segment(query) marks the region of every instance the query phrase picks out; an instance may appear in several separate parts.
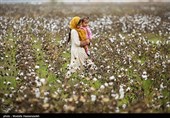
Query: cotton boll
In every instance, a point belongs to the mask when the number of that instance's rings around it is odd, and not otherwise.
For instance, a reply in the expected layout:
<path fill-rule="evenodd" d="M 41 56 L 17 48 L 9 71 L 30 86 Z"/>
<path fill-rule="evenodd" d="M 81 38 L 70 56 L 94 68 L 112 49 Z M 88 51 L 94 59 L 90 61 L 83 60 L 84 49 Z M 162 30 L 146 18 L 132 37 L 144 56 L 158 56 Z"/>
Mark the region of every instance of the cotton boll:
<path fill-rule="evenodd" d="M 104 83 L 105 86 L 108 87 L 108 83 Z"/>
<path fill-rule="evenodd" d="M 40 97 L 40 92 L 39 88 L 37 88 L 33 91 L 35 91 L 35 95 L 37 99 L 38 98 Z"/>
<path fill-rule="evenodd" d="M 119 107 L 116 107 L 115 112 L 118 113 L 120 112 Z"/>
<path fill-rule="evenodd" d="M 97 81 L 97 78 L 93 78 L 93 81 Z"/>
<path fill-rule="evenodd" d="M 118 75 L 119 78 L 123 77 L 121 76 L 123 75 Z"/>
<path fill-rule="evenodd" d="M 40 81 L 36 80 L 35 81 L 37 85 L 37 87 L 40 87 L 42 85 Z"/>
<path fill-rule="evenodd" d="M 11 81 L 10 83 L 8 80 L 7 85 L 11 85 Z"/>
<path fill-rule="evenodd" d="M 115 100 L 119 99 L 119 95 L 117 94 L 111 94 L 111 96 L 115 98 Z"/>
<path fill-rule="evenodd" d="M 43 84 L 45 84 L 45 79 L 43 78 L 39 80 L 41 81 L 40 82 Z"/>
<path fill-rule="evenodd" d="M 167 102 L 166 105 L 167 108 L 170 108 L 170 102 Z"/>
<path fill-rule="evenodd" d="M 122 107 L 124 110 L 126 108 L 126 104 L 123 104 Z"/>
<path fill-rule="evenodd" d="M 57 79 L 56 81 L 61 84 L 61 81 Z"/>
<path fill-rule="evenodd" d="M 74 111 L 75 109 L 75 107 L 71 105 L 64 105 L 63 108 L 65 111 Z"/>
<path fill-rule="evenodd" d="M 6 81 L 4 81 L 3 84 L 6 85 Z"/>
<path fill-rule="evenodd" d="M 9 94 L 9 97 L 12 98 L 13 94 Z"/>
<path fill-rule="evenodd" d="M 105 87 L 106 86 L 102 85 L 101 84 L 100 89 L 104 89 Z"/>
<path fill-rule="evenodd" d="M 47 103 L 49 100 L 49 98 L 47 97 L 44 98 L 44 103 Z"/>
<path fill-rule="evenodd" d="M 120 85 L 119 93 L 120 95 L 119 99 L 123 99 L 124 97 L 124 92 L 123 85 Z"/>
<path fill-rule="evenodd" d="M 109 79 L 109 80 L 113 80 L 116 81 L 116 80 L 115 76 L 111 76 Z"/>
<path fill-rule="evenodd" d="M 6 97 L 10 96 L 6 93 L 5 95 L 4 93 L 5 97 Z"/>
<path fill-rule="evenodd" d="M 132 78 L 130 81 L 130 83 L 131 85 L 134 81 Z"/>
<path fill-rule="evenodd" d="M 130 88 L 129 86 L 126 90 L 126 92 L 130 90 Z"/>
<path fill-rule="evenodd" d="M 35 67 L 35 69 L 39 69 L 40 68 L 37 64 Z"/>
<path fill-rule="evenodd" d="M 112 86 L 113 84 L 113 82 L 109 82 L 109 85 Z"/>
<path fill-rule="evenodd" d="M 37 76 L 36 75 L 35 80 L 38 80 L 40 78 Z"/>
<path fill-rule="evenodd" d="M 92 102 L 96 101 L 96 95 L 91 95 L 91 100 Z"/>
<path fill-rule="evenodd" d="M 27 76 L 24 76 L 24 80 L 28 79 L 27 78 Z"/>
<path fill-rule="evenodd" d="M 49 92 L 44 92 L 45 97 L 46 96 L 49 95 Z"/>
<path fill-rule="evenodd" d="M 22 72 L 18 75 L 23 76 L 25 74 Z"/>
<path fill-rule="evenodd" d="M 146 80 L 147 80 L 147 76 L 148 78 L 147 73 L 145 70 L 142 75 L 142 78 Z"/>
<path fill-rule="evenodd" d="M 5 100 L 2 98 L 1 101 L 3 104 Z"/>
<path fill-rule="evenodd" d="M 92 91 L 95 91 L 95 88 L 94 87 L 90 87 L 91 92 Z"/>
<path fill-rule="evenodd" d="M 112 71 L 108 70 L 107 69 L 107 73 L 110 73 Z"/>

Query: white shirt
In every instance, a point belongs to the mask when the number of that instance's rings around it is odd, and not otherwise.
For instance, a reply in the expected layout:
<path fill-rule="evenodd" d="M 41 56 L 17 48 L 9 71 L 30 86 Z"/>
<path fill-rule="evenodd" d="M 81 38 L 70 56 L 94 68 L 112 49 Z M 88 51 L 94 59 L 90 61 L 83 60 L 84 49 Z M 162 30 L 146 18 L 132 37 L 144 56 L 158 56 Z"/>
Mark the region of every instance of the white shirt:
<path fill-rule="evenodd" d="M 72 29 L 71 32 L 71 60 L 69 65 L 69 69 L 67 73 L 66 72 L 66 77 L 70 77 L 72 73 L 76 72 L 78 70 L 82 70 L 83 68 L 84 62 L 85 64 L 86 59 L 88 59 L 88 57 L 86 53 L 84 48 L 82 47 L 80 47 L 80 41 L 78 33 L 75 29 Z"/>

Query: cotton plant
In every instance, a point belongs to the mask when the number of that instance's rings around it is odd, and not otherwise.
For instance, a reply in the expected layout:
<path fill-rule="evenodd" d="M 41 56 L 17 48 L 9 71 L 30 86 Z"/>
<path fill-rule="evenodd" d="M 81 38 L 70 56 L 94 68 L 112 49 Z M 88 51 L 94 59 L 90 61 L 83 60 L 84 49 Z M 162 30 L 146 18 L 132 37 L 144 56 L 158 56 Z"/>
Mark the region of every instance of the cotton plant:
<path fill-rule="evenodd" d="M 91 100 L 92 102 L 96 101 L 96 95 L 91 95 Z"/>
<path fill-rule="evenodd" d="M 91 70 L 88 74 L 84 73 L 76 78 L 71 78 L 67 86 L 62 87 L 63 79 L 65 72 L 61 65 L 66 64 L 68 58 L 63 57 L 62 55 L 68 55 L 70 48 L 62 48 L 67 40 L 69 30 L 68 25 L 73 15 L 69 14 L 73 11 L 67 9 L 67 16 L 63 10 L 61 10 L 61 14 L 50 13 L 44 6 L 43 14 L 40 8 L 40 12 L 29 10 L 27 12 L 28 16 L 26 17 L 19 14 L 11 16 L 8 8 L 0 7 L 2 10 L 7 12 L 0 17 L 1 32 L 2 34 L 0 37 L 1 40 L 0 47 L 2 66 L 0 66 L 0 74 L 3 79 L 2 85 L 9 91 L 4 93 L 1 102 L 6 103 L 12 99 L 12 104 L 8 104 L 4 107 L 9 106 L 4 112 L 10 112 L 14 110 L 17 112 L 36 112 L 36 109 L 33 111 L 28 111 L 23 107 L 30 105 L 30 108 L 36 108 L 42 112 L 63 112 L 91 112 L 95 109 L 88 109 L 87 106 L 97 102 L 95 110 L 98 111 L 103 110 L 103 112 L 122 112 L 122 110 L 126 112 L 132 103 L 129 101 L 129 107 L 126 103 L 119 106 L 113 102 L 118 102 L 125 99 L 125 94 L 133 97 L 133 93 L 134 87 L 141 88 L 139 85 L 141 80 L 151 80 L 156 83 L 151 85 L 153 88 L 148 92 L 154 92 L 154 99 L 148 103 L 149 107 L 156 111 L 162 110 L 161 104 L 162 100 L 165 101 L 165 109 L 169 108 L 169 104 L 166 93 L 168 88 L 168 83 L 167 78 L 169 59 L 168 55 L 169 33 L 169 29 L 170 23 L 168 21 L 169 17 L 166 12 L 160 15 L 157 10 L 161 8 L 159 5 L 159 8 L 154 10 L 156 14 L 149 15 L 152 11 L 153 7 L 148 13 L 139 12 L 126 15 L 108 13 L 102 16 L 100 13 L 90 16 L 90 26 L 94 35 L 91 47 L 90 46 L 91 53 L 94 57 L 94 62 L 96 66 L 92 66 Z M 52 58 L 62 47 L 61 54 L 57 59 Z M 91 82 L 95 84 L 99 82 L 98 88 L 91 86 Z M 47 74 L 39 72 L 45 66 L 48 68 L 44 70 Z M 37 58 L 37 54 L 43 52 L 41 59 Z M 36 63 L 40 61 L 46 65 L 40 65 Z M 149 36 L 154 37 L 156 41 L 152 41 Z M 38 107 L 35 106 L 37 102 L 42 104 Z M 18 86 L 12 86 L 15 80 Z M 135 95 L 134 102 L 140 97 L 136 96 Z M 55 75 L 53 79 L 51 79 L 50 74 Z M 44 90 L 44 88 L 52 90 L 51 92 Z M 19 11 L 21 10 L 19 6 L 15 6 Z M 36 12 L 34 17 L 28 15 L 32 14 Z M 156 40 L 159 36 L 161 41 Z M 17 63 L 13 65 L 9 65 L 14 62 Z M 100 108 L 100 103 L 101 102 L 103 107 Z M 25 14 L 25 9 L 21 11 Z M 136 78 L 140 78 L 137 83 Z M 76 82 L 72 86 L 71 82 Z M 148 112 L 148 107 L 144 109 Z M 36 7 L 30 6 L 31 9 Z M 39 47 L 35 47 L 40 43 Z M 15 68 L 16 72 L 12 72 Z M 134 92 L 142 92 L 137 90 Z M 160 80 L 161 77 L 164 80 Z M 71 96 L 72 93 L 75 96 Z"/>
<path fill-rule="evenodd" d="M 124 93 L 124 88 L 122 88 L 126 85 L 121 84 L 119 90 L 119 95 L 120 95 L 119 99 L 123 99 L 124 97 L 125 91 Z"/>
<path fill-rule="evenodd" d="M 148 79 L 148 76 L 146 71 L 143 71 L 142 76 L 143 79 L 146 80 Z"/>

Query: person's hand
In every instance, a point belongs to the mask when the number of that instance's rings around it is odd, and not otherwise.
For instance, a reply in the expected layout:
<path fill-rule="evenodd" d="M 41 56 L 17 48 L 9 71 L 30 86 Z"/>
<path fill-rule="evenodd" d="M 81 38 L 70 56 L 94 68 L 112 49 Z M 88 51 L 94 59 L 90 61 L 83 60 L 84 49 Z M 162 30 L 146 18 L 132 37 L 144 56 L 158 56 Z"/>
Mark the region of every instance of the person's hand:
<path fill-rule="evenodd" d="M 88 39 L 86 41 L 88 46 L 89 43 L 90 45 L 90 40 Z"/>
<path fill-rule="evenodd" d="M 80 46 L 82 47 L 87 45 L 90 44 L 90 40 L 88 39 L 84 41 L 81 41 Z"/>

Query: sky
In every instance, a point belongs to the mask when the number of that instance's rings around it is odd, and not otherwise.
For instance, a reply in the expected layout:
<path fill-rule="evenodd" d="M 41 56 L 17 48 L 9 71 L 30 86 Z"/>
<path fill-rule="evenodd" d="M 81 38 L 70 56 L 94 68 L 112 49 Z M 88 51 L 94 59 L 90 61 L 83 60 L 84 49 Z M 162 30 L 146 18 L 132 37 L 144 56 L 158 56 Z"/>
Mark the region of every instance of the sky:
<path fill-rule="evenodd" d="M 73 3 L 78 2 L 147 2 L 150 0 L 0 0 L 0 3 L 37 3 L 41 4 L 41 3 L 53 1 L 60 2 L 75 2 Z M 159 2 L 170 2 L 170 0 L 154 0 L 152 1 Z"/>

